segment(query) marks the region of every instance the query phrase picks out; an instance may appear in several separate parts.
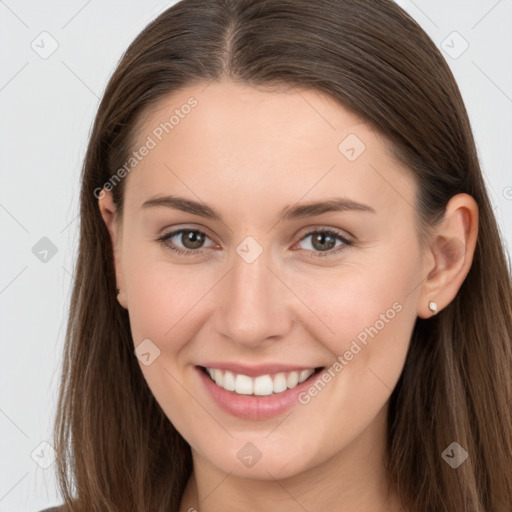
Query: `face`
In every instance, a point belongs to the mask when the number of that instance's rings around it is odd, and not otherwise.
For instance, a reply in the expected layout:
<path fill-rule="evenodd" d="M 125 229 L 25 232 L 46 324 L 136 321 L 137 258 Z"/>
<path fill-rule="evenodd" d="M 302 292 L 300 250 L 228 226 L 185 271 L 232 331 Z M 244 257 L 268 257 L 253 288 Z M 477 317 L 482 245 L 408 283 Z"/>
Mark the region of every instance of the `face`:
<path fill-rule="evenodd" d="M 225 472 L 258 479 L 285 478 L 311 469 L 382 431 L 388 400 L 401 373 L 417 313 L 417 286 L 422 280 L 423 260 L 415 229 L 415 183 L 409 171 L 391 158 L 385 141 L 360 119 L 321 93 L 309 90 L 272 91 L 226 82 L 190 86 L 167 98 L 144 116 L 135 149 L 141 158 L 126 176 L 123 213 L 115 225 L 116 271 L 121 303 L 128 309 L 133 338 L 142 371 L 157 401 L 198 458 Z"/>

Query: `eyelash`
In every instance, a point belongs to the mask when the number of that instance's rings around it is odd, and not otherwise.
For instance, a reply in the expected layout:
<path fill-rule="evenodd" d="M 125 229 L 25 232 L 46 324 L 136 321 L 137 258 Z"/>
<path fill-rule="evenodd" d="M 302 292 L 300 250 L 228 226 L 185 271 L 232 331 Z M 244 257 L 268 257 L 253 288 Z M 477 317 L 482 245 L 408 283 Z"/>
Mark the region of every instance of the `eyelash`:
<path fill-rule="evenodd" d="M 317 229 L 309 232 L 299 239 L 298 242 L 300 242 L 312 235 L 320 233 L 329 235 L 343 242 L 343 245 L 327 251 L 315 251 L 305 250 L 311 253 L 308 257 L 314 258 L 321 257 L 333 257 L 338 255 L 342 251 L 353 244 L 353 242 L 332 229 Z M 207 234 L 200 230 L 196 229 L 182 228 L 159 237 L 157 240 L 164 247 L 180 255 L 188 256 L 189 255 L 199 255 L 205 252 L 201 249 L 195 250 L 183 249 L 167 243 L 166 242 L 173 237 L 186 231 L 201 234 L 210 239 Z"/>

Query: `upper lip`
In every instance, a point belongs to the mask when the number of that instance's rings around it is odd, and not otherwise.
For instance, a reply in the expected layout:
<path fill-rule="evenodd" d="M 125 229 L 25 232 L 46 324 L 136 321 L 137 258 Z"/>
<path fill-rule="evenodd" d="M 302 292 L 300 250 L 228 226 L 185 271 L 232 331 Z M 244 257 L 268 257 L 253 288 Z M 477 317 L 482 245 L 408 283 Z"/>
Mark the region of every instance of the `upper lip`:
<path fill-rule="evenodd" d="M 318 368 L 318 366 L 308 365 L 309 366 L 299 365 L 287 365 L 279 363 L 272 363 L 256 365 L 245 365 L 237 363 L 221 362 L 209 362 L 198 365 L 207 368 L 224 370 L 232 372 L 232 373 L 245 375 L 251 377 L 256 377 L 261 375 L 281 373 L 295 371 L 299 371 Z"/>

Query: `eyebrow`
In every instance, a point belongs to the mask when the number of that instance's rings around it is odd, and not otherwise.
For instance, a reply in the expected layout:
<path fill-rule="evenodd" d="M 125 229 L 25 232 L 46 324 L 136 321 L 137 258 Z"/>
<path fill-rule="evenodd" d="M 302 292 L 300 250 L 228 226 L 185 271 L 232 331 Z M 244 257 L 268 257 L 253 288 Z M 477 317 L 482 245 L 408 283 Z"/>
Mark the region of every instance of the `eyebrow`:
<path fill-rule="evenodd" d="M 282 220 L 287 221 L 320 215 L 329 212 L 358 211 L 376 213 L 374 209 L 368 205 L 343 198 L 336 198 L 336 197 L 320 201 L 303 203 L 290 207 L 285 207 L 282 214 Z M 203 203 L 177 196 L 168 195 L 161 197 L 154 197 L 146 201 L 142 204 L 142 208 L 161 207 L 165 207 L 180 210 L 184 212 L 203 217 L 209 219 L 223 222 L 222 217 L 215 209 Z"/>

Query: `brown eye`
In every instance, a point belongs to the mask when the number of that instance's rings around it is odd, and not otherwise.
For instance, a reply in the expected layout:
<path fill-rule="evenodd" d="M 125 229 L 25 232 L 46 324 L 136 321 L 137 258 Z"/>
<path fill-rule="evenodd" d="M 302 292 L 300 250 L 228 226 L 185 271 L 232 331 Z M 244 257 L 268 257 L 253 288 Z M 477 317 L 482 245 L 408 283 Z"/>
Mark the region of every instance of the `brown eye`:
<path fill-rule="evenodd" d="M 186 249 L 196 249 L 201 247 L 204 242 L 205 238 L 205 234 L 195 230 L 182 230 L 179 234 L 181 236 L 180 240 Z"/>
<path fill-rule="evenodd" d="M 330 250 L 335 247 L 336 242 L 336 238 L 330 234 L 323 232 L 318 232 L 313 235 L 311 240 L 312 246 L 316 249 L 322 251 L 326 250 Z"/>
<path fill-rule="evenodd" d="M 174 231 L 162 236 L 157 240 L 167 248 L 180 254 L 186 254 L 201 253 L 204 246 L 205 240 L 210 238 L 203 232 L 195 229 L 185 229 L 187 228 Z"/>
<path fill-rule="evenodd" d="M 352 242 L 335 231 L 329 230 L 317 230 L 308 233 L 299 240 L 303 242 L 309 238 L 311 239 L 309 243 L 306 244 L 305 250 L 312 252 L 312 257 L 321 256 L 329 256 L 334 255 L 348 246 L 352 245 Z"/>

